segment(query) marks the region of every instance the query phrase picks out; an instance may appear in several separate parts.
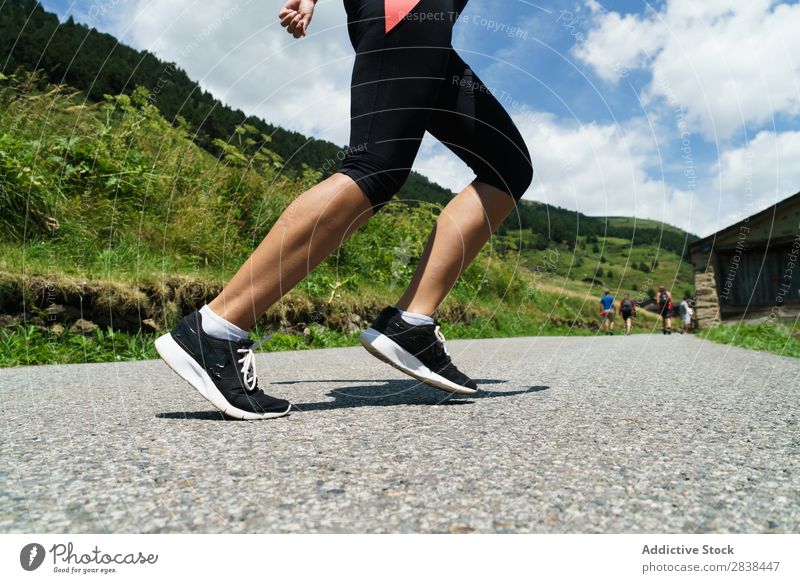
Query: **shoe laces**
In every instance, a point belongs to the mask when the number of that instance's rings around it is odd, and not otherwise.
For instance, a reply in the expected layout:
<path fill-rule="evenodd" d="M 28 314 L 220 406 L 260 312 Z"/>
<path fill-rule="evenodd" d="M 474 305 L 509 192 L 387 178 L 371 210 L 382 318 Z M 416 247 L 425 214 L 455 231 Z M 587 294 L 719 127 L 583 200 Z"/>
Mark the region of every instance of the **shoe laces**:
<path fill-rule="evenodd" d="M 271 334 L 257 343 L 245 348 L 240 348 L 236 351 L 244 356 L 236 362 L 242 364 L 241 372 L 245 386 L 248 392 L 254 392 L 258 387 L 258 382 L 255 363 L 255 356 L 254 351 L 271 338 Z"/>
<path fill-rule="evenodd" d="M 437 324 L 434 329 L 434 334 L 439 342 L 446 356 L 451 357 L 445 345 L 445 337 L 441 331 L 441 327 Z"/>

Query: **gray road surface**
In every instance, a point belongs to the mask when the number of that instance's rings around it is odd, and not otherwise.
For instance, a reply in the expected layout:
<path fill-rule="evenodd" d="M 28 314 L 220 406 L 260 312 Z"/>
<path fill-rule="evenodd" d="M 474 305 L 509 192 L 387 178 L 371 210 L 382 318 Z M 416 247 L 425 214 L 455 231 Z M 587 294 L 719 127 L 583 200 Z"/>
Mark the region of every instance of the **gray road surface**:
<path fill-rule="evenodd" d="M 257 370 L 268 392 L 293 400 L 297 410 L 288 418 L 258 422 L 226 421 L 160 361 L 0 369 L 0 477 L 0 532 L 714 532 L 800 532 L 800 361 L 681 337 L 653 337 L 541 338 L 448 342 L 455 361 L 487 390 L 477 397 L 453 399 L 408 379 L 358 348 L 258 355 Z"/>

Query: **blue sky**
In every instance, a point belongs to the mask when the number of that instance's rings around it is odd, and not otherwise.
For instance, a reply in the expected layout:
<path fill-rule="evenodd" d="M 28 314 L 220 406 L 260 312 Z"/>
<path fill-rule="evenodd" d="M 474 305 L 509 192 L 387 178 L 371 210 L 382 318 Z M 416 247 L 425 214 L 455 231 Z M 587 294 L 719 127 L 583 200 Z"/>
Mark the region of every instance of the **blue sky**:
<path fill-rule="evenodd" d="M 706 0 L 665 0 L 658 2 L 563 0 L 537 3 L 524 0 L 470 0 L 455 30 L 453 44 L 515 118 L 532 152 L 536 178 L 526 197 L 595 215 L 630 215 L 667 221 L 704 236 L 800 190 L 800 34 L 800 7 L 797 2 Z M 115 35 L 127 43 L 179 64 L 206 88 L 231 105 L 285 127 L 343 144 L 348 140 L 349 76 L 352 58 L 341 0 L 319 0 L 308 38 L 292 40 L 277 24 L 276 14 L 282 3 L 251 0 L 205 3 L 195 0 L 44 0 L 44 7 Z M 414 168 L 441 184 L 458 190 L 471 180 L 470 170 L 431 138 L 426 138 Z"/>

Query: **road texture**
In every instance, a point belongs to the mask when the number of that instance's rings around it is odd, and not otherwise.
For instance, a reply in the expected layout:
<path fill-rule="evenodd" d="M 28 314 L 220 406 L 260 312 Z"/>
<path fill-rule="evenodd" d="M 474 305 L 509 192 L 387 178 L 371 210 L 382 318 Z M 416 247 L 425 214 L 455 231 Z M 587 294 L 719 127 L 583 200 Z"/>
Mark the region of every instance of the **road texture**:
<path fill-rule="evenodd" d="M 800 532 L 800 361 L 677 336 L 643 335 L 630 337 L 540 338 L 448 342 L 456 363 L 478 380 L 484 391 L 475 397 L 455 399 L 412 381 L 359 348 L 263 354 L 257 356 L 258 373 L 268 392 L 291 399 L 297 408 L 289 418 L 256 422 L 226 421 L 160 361 L 0 369 L 0 405 L 2 413 L 0 532 L 636 532 L 729 533 Z"/>

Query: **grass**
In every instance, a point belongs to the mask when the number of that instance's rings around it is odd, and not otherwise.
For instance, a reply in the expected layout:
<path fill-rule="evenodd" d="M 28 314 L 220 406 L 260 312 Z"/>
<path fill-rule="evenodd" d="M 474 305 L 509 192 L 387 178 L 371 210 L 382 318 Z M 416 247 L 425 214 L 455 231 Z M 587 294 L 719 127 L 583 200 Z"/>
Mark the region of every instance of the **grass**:
<path fill-rule="evenodd" d="M 765 324 L 739 324 L 712 328 L 701 332 L 699 337 L 716 342 L 761 351 L 765 351 L 784 356 L 800 358 L 800 329 L 795 322 L 789 325 L 783 324 L 763 323 Z"/>
<path fill-rule="evenodd" d="M 30 325 L 0 328 L 0 367 L 58 364 L 91 363 L 132 361 L 159 358 L 153 344 L 158 334 L 137 333 L 133 334 L 110 330 L 98 329 L 86 336 L 68 331 L 54 332 Z M 277 333 L 258 350 L 268 352 L 349 346 L 359 345 L 357 335 L 344 334 L 317 326 L 311 326 L 309 335 Z M 251 338 L 260 339 L 269 333 L 263 330 L 254 329 Z"/>
<path fill-rule="evenodd" d="M 48 364 L 89 363 L 150 359 L 157 357 L 153 344 L 154 338 L 140 333 L 132 334 L 96 329 L 93 334 L 85 336 L 66 331 L 59 333 L 44 331 L 32 325 L 0 328 L 0 367 Z"/>

